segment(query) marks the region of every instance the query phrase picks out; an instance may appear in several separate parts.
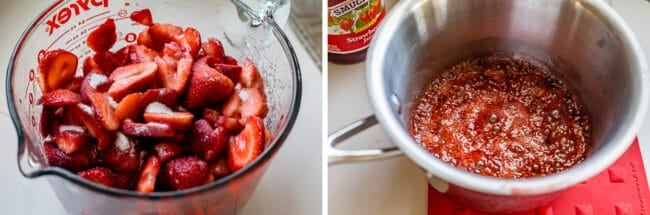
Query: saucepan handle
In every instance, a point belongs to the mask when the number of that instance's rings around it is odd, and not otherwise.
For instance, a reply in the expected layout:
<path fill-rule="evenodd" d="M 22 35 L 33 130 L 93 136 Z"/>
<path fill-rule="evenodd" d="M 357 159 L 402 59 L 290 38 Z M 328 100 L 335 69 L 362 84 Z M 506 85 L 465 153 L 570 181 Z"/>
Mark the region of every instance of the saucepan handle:
<path fill-rule="evenodd" d="M 375 116 L 371 115 L 362 119 L 355 121 L 332 133 L 328 137 L 327 154 L 328 152 L 328 164 L 330 165 L 353 162 L 374 160 L 393 157 L 403 154 L 397 147 L 370 149 L 356 150 L 348 150 L 340 149 L 335 146 L 339 145 L 343 141 L 377 124 L 378 122 Z"/>

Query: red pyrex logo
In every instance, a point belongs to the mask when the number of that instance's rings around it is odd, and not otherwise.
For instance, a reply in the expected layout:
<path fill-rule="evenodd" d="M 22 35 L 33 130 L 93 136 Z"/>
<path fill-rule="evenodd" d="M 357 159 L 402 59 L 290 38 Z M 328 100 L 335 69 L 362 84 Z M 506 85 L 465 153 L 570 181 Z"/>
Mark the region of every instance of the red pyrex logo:
<path fill-rule="evenodd" d="M 66 24 L 73 16 L 78 16 L 81 12 L 89 10 L 91 6 L 98 7 L 108 7 L 108 0 L 78 0 L 72 3 L 64 8 L 58 11 L 58 13 L 51 17 L 46 23 L 48 27 L 48 31 L 49 35 L 53 35 L 51 34 L 62 25 Z"/>

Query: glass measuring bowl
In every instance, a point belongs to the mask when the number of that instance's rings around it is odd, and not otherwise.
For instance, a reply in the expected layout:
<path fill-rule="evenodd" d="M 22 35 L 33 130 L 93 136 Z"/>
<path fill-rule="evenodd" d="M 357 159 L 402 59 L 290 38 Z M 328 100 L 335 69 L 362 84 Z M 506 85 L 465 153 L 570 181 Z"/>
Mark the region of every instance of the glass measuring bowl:
<path fill-rule="evenodd" d="M 298 62 L 291 45 L 271 14 L 271 10 L 254 10 L 254 5 L 247 9 L 238 8 L 229 0 L 159 1 L 129 0 L 96 0 L 80 1 L 68 0 L 56 2 L 35 19 L 22 35 L 11 56 L 8 67 L 6 88 L 9 111 L 17 131 L 18 139 L 18 167 L 24 176 L 30 178 L 45 176 L 68 213 L 73 214 L 234 214 L 246 203 L 275 154 L 289 133 L 297 116 L 301 97 L 301 79 Z M 169 23 L 185 27 L 194 27 L 201 32 L 204 40 L 211 36 L 221 40 L 227 53 L 239 60 L 249 58 L 256 64 L 263 76 L 270 110 L 264 124 L 275 137 L 259 157 L 246 167 L 226 177 L 209 184 L 180 191 L 160 192 L 145 194 L 103 186 L 82 179 L 73 173 L 57 167 L 48 166 L 42 151 L 43 139 L 39 131 L 42 108 L 34 103 L 43 95 L 38 85 L 38 59 L 46 50 L 65 49 L 74 53 L 82 60 L 93 53 L 84 43 L 88 34 L 108 17 L 115 19 L 118 32 L 118 41 L 113 50 L 135 42 L 136 35 L 145 27 L 135 24 L 128 18 L 132 11 L 149 8 L 153 15 L 154 22 Z M 259 1 L 248 1 L 247 3 L 262 3 Z"/>

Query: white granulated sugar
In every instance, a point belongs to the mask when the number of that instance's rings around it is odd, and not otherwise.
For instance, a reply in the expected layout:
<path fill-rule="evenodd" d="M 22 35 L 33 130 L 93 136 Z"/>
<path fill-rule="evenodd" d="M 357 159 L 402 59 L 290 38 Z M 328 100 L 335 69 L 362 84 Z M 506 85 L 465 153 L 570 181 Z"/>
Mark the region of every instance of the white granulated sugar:
<path fill-rule="evenodd" d="M 247 100 L 249 96 L 248 92 L 246 91 L 240 91 L 239 94 L 239 96 L 241 100 Z"/>
<path fill-rule="evenodd" d="M 83 133 L 85 132 L 84 128 L 79 126 L 73 125 L 62 125 L 60 126 L 59 127 L 59 132 L 70 131 L 74 131 L 78 132 Z"/>
<path fill-rule="evenodd" d="M 115 109 L 116 107 L 117 109 L 118 103 L 110 96 L 106 96 L 108 97 L 108 101 L 110 106 Z"/>
<path fill-rule="evenodd" d="M 85 104 L 79 104 L 78 106 L 85 112 L 90 115 L 92 115 L 90 116 L 94 115 L 93 111 L 91 107 Z"/>
<path fill-rule="evenodd" d="M 107 77 L 103 75 L 95 74 L 94 73 L 90 75 L 89 80 L 89 84 L 94 88 L 98 88 L 96 87 L 107 82 L 108 81 Z"/>
<path fill-rule="evenodd" d="M 136 134 L 143 134 L 147 132 L 147 128 L 146 127 L 138 126 L 140 127 L 135 127 L 134 130 Z"/>
<path fill-rule="evenodd" d="M 153 113 L 168 114 L 172 114 L 173 112 L 172 110 L 163 104 L 159 102 L 153 102 L 148 105 L 145 110 L 146 113 Z"/>
<path fill-rule="evenodd" d="M 131 145 L 128 139 L 125 135 L 120 132 L 117 132 L 117 135 L 115 143 L 116 146 L 119 150 L 124 151 L 129 150 Z"/>

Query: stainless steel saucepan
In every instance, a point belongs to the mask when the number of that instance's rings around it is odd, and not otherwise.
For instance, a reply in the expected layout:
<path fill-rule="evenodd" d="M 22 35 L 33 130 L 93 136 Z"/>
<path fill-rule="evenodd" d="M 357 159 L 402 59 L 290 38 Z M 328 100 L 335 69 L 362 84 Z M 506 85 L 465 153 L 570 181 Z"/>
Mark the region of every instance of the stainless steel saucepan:
<path fill-rule="evenodd" d="M 532 209 L 548 203 L 564 190 L 596 175 L 604 170 L 619 158 L 629 147 L 640 128 L 643 117 L 648 107 L 648 70 L 641 47 L 630 29 L 604 0 L 482 0 L 402 0 L 394 7 L 379 28 L 370 47 L 366 65 L 367 89 L 375 115 L 356 122 L 330 135 L 329 140 L 331 146 L 329 154 L 330 164 L 387 157 L 403 153 L 426 172 L 431 185 L 439 191 L 467 206 L 481 211 L 503 213 L 522 211 Z M 592 145 L 586 159 L 581 163 L 565 171 L 547 176 L 522 179 L 504 179 L 479 175 L 451 166 L 433 156 L 418 144 L 409 134 L 406 128 L 409 112 L 414 99 L 435 73 L 452 64 L 471 57 L 496 52 L 521 53 L 538 59 L 557 69 L 581 97 L 592 119 Z M 378 122 L 398 148 L 392 149 L 375 149 L 352 151 L 337 149 L 335 144 Z"/>

